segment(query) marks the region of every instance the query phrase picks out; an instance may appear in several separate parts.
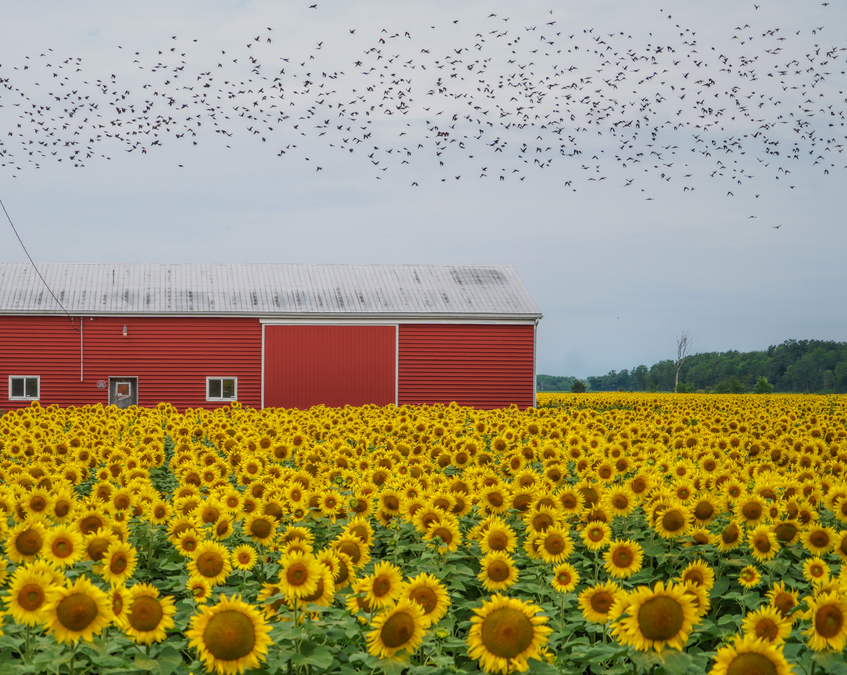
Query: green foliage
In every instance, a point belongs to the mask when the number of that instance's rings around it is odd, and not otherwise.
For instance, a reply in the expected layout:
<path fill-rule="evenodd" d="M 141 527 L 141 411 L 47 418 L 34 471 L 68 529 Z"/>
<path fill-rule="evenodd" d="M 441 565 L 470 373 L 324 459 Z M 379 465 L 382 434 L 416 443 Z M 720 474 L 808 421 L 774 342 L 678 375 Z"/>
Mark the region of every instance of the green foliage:
<path fill-rule="evenodd" d="M 571 391 L 574 393 L 586 393 L 586 384 L 583 380 L 575 379 L 571 387 Z"/>
<path fill-rule="evenodd" d="M 719 394 L 736 394 L 745 393 L 746 389 L 742 383 L 734 376 L 728 380 L 720 382 L 714 387 L 714 393 Z"/>
<path fill-rule="evenodd" d="M 679 376 L 680 392 L 684 383 L 686 391 L 710 390 L 738 393 L 752 391 L 761 378 L 765 378 L 777 393 L 847 393 L 847 342 L 811 340 L 788 340 L 763 351 L 741 352 L 736 351 L 704 353 L 690 356 L 682 363 Z M 673 391 L 676 365 L 675 361 L 668 359 L 649 366 L 639 365 L 631 370 L 611 371 L 605 375 L 586 377 L 589 391 Z M 570 389 L 560 384 L 555 388 L 549 388 L 548 383 L 575 379 L 538 375 L 538 391 L 566 391 Z M 742 386 L 733 385 L 733 379 Z M 546 385 L 541 387 L 542 378 Z"/>
<path fill-rule="evenodd" d="M 774 386 L 768 381 L 767 377 L 762 376 L 758 379 L 754 388 L 753 392 L 757 394 L 769 394 L 773 392 Z"/>

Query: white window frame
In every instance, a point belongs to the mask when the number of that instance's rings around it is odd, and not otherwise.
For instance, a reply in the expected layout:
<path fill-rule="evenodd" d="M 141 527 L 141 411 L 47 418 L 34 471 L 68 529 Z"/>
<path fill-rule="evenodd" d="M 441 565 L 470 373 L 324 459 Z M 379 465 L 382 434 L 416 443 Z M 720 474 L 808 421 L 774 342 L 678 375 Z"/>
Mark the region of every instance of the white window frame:
<path fill-rule="evenodd" d="M 206 378 L 206 401 L 211 402 L 229 402 L 238 400 L 238 378 L 230 376 L 210 376 Z M 211 397 L 209 394 L 209 386 L 212 380 L 221 380 L 221 391 L 223 395 L 223 380 L 232 380 L 234 383 L 234 393 L 233 397 Z"/>
<path fill-rule="evenodd" d="M 33 401 L 40 400 L 40 376 L 32 375 L 10 375 L 8 383 L 8 396 L 9 400 L 22 400 Z M 24 396 L 12 396 L 12 381 L 17 379 L 21 379 L 24 380 Z M 26 396 L 26 379 L 36 379 L 37 385 L 37 392 L 35 397 Z"/>

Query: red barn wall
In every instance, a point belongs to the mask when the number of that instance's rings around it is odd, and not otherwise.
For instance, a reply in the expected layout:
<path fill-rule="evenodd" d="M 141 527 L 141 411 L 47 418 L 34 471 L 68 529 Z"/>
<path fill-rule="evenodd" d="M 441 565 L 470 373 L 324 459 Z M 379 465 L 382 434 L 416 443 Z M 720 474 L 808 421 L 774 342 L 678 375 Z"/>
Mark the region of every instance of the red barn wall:
<path fill-rule="evenodd" d="M 19 316 L 0 316 L 0 408 L 8 410 L 28 406 L 29 401 L 9 401 L 9 375 L 41 376 L 40 403 L 45 406 L 55 403 L 62 405 L 108 404 L 108 390 L 99 390 L 96 385 L 99 380 L 109 381 L 109 377 L 138 377 L 138 405 L 150 408 L 163 401 L 171 403 L 181 410 L 187 407 L 215 408 L 223 403 L 206 401 L 206 376 L 237 377 L 238 399 L 244 406 L 259 407 L 261 403 L 261 326 L 258 319 L 214 317 L 108 317 L 83 318 L 83 379 L 80 383 L 80 336 L 67 317 Z M 75 326 L 80 327 L 80 317 L 75 317 Z M 122 335 L 126 323 L 127 337 Z"/>
<path fill-rule="evenodd" d="M 450 324 L 399 324 L 399 404 L 446 403 L 454 402 L 485 409 L 504 407 L 515 404 L 522 408 L 532 407 L 534 403 L 534 325 Z"/>
<path fill-rule="evenodd" d="M 265 325 L 264 403 L 265 407 L 281 407 L 305 409 L 320 404 L 330 407 L 357 406 L 368 404 L 385 405 L 396 401 L 396 326 L 340 325 Z"/>

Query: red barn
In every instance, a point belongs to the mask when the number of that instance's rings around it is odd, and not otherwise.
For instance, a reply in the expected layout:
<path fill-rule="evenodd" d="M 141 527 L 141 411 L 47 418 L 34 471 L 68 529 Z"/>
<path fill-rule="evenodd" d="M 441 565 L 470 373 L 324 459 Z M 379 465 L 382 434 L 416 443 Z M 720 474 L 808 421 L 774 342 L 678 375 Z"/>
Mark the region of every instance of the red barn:
<path fill-rule="evenodd" d="M 14 409 L 38 400 L 43 405 L 103 404 L 153 406 L 164 400 L 178 407 L 214 407 L 236 400 L 249 407 L 287 407 L 443 403 L 454 402 L 482 408 L 535 405 L 535 336 L 541 313 L 513 267 L 499 266 L 215 264 L 39 264 L 37 271 L 27 263 L 0 263 L 0 408 Z"/>

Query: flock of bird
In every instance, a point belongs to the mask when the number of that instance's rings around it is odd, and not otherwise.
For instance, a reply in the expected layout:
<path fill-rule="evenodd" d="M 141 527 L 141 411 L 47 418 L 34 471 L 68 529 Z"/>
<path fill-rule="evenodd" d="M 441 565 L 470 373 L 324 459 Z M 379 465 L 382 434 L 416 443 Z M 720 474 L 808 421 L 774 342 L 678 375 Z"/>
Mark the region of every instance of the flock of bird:
<path fill-rule="evenodd" d="M 484 14 L 470 29 L 449 21 L 442 36 L 434 25 L 422 31 L 345 29 L 346 45 L 318 41 L 303 52 L 278 44 L 273 26 L 263 26 L 248 38 L 212 51 L 194 39 L 174 35 L 153 52 L 117 45 L 110 61 L 91 67 L 82 59 L 49 51 L 0 65 L 0 170 L 13 174 L 59 161 L 77 168 L 113 157 L 118 149 L 143 155 L 173 145 L 256 143 L 256 151 L 275 153 L 284 161 L 306 161 L 310 171 L 330 171 L 325 149 L 359 158 L 376 178 L 401 169 L 416 186 L 425 168 L 440 170 L 439 179 L 523 180 L 534 171 L 556 171 L 564 187 L 574 189 L 580 181 L 618 180 L 627 188 L 645 174 L 692 192 L 703 175 L 726 180 L 727 196 L 752 179 L 770 177 L 791 190 L 798 172 L 813 170 L 825 175 L 845 169 L 844 35 L 829 35 L 825 25 L 796 29 L 746 24 L 728 28 L 725 41 L 702 42 L 696 31 L 680 25 L 665 11 L 647 37 L 568 26 L 552 13 L 531 25 L 514 16 Z"/>

